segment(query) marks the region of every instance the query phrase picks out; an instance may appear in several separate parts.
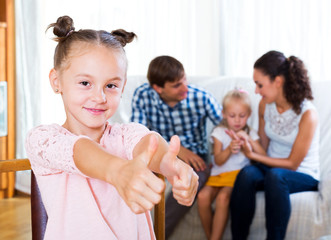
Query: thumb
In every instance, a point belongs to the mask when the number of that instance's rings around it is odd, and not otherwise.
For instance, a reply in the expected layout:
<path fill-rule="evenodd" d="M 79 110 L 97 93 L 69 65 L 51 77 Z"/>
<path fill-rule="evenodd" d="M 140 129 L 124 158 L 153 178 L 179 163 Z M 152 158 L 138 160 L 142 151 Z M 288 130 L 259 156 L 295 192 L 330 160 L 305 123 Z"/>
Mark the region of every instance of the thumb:
<path fill-rule="evenodd" d="M 168 153 L 175 157 L 178 155 L 180 148 L 180 140 L 178 136 L 176 135 L 175 135 L 171 137 L 169 145 Z"/>
<path fill-rule="evenodd" d="M 190 179 L 192 178 L 188 177 L 187 179 L 187 169 L 183 167 L 180 163 L 183 163 L 180 161 L 175 161 L 175 158 L 176 160 L 180 149 L 180 140 L 178 136 L 176 135 L 174 135 L 171 139 L 169 144 L 169 148 L 167 154 L 169 158 L 173 160 L 173 169 L 172 174 L 174 178 L 174 182 L 181 185 L 184 184 L 185 187 L 191 180 Z M 192 168 L 190 167 L 189 167 L 190 169 Z"/>
<path fill-rule="evenodd" d="M 141 155 L 141 158 L 146 164 L 148 166 L 150 162 L 153 158 L 156 152 L 158 145 L 158 138 L 153 134 L 150 135 L 150 136 L 146 150 L 143 151 Z"/>
<path fill-rule="evenodd" d="M 178 166 L 178 161 L 176 161 L 180 148 L 180 141 L 179 136 L 175 135 L 171 137 L 170 142 L 168 146 L 167 152 L 164 155 L 160 165 L 160 170 L 162 174 L 166 176 L 170 182 L 174 182 L 172 180 L 173 177 L 178 175 L 180 171 L 178 170 L 180 170 Z"/>

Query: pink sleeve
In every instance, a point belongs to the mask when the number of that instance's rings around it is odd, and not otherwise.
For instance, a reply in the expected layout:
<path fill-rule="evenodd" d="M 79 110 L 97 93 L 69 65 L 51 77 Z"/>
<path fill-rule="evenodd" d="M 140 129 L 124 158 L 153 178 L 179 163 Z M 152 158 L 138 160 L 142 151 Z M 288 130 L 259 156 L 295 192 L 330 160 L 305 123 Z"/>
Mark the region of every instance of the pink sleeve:
<path fill-rule="evenodd" d="M 46 175 L 60 173 L 64 172 L 71 173 L 78 173 L 84 175 L 77 168 L 74 162 L 73 157 L 73 148 L 76 141 L 86 136 L 76 136 L 60 126 L 55 124 L 51 125 L 43 125 L 36 127 L 29 131 L 27 136 L 25 148 L 33 170 L 35 174 L 40 175 Z"/>
<path fill-rule="evenodd" d="M 137 123 L 131 123 L 123 125 L 122 132 L 123 130 L 123 138 L 125 149 L 126 155 L 128 159 L 132 159 L 133 158 L 132 154 L 134 148 L 141 139 L 145 136 L 149 134 L 153 133 L 153 131 L 150 131 L 148 128 L 141 124 Z"/>

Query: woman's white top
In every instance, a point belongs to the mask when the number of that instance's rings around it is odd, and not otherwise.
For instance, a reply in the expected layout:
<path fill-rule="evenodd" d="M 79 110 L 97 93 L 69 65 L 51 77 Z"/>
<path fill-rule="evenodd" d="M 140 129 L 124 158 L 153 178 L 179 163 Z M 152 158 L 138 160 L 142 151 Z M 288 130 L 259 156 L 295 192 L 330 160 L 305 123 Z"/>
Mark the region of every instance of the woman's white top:
<path fill-rule="evenodd" d="M 211 159 L 213 166 L 211 170 L 211 176 L 215 176 L 225 172 L 229 172 L 231 171 L 238 170 L 249 164 L 250 164 L 250 162 L 248 158 L 247 159 L 241 150 L 240 152 L 239 152 L 235 154 L 231 154 L 227 161 L 225 163 L 221 165 L 217 165 L 214 160 L 214 158 Z M 213 130 L 211 134 L 211 138 L 210 139 L 211 143 L 214 143 L 213 137 L 215 138 L 222 143 L 222 151 L 226 149 L 230 144 L 232 139 L 229 136 L 224 130 L 228 129 L 222 126 L 218 126 L 213 129 Z M 250 131 L 249 135 L 251 139 L 255 141 L 259 139 L 259 137 L 256 131 L 252 129 L 250 129 Z"/>
<path fill-rule="evenodd" d="M 302 112 L 298 115 L 291 109 L 288 110 L 280 114 L 277 110 L 275 103 L 267 104 L 266 103 L 264 115 L 265 125 L 265 132 L 267 136 L 270 140 L 267 153 L 270 157 L 275 158 L 288 158 L 291 152 L 292 148 L 297 136 L 299 129 L 299 124 L 301 120 L 302 116 L 307 110 L 313 109 L 317 110 L 310 100 L 304 100 L 302 103 Z M 304 173 L 310 175 L 318 181 L 320 177 L 319 160 L 319 123 L 316 129 L 309 149 L 307 154 L 300 165 L 296 171 Z"/>

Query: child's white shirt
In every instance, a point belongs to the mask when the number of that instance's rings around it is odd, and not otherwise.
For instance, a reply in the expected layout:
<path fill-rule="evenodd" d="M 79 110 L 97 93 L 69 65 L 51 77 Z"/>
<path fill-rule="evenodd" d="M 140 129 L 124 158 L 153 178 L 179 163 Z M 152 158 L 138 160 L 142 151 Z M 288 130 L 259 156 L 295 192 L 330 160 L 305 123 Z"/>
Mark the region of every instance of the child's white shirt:
<path fill-rule="evenodd" d="M 220 166 L 216 164 L 214 160 L 214 155 L 212 158 L 212 163 L 213 165 L 211 171 L 211 176 L 215 176 L 225 172 L 228 172 L 241 169 L 245 166 L 249 164 L 250 164 L 250 162 L 248 158 L 247 159 L 241 150 L 240 152 L 239 152 L 235 154 L 232 153 L 226 162 Z M 215 138 L 222 143 L 222 151 L 224 151 L 230 144 L 232 140 L 230 136 L 224 131 L 228 128 L 226 128 L 222 126 L 218 126 L 213 129 L 213 130 L 211 134 L 211 138 L 210 139 L 211 143 L 214 143 L 213 137 Z M 250 131 L 249 135 L 252 140 L 255 141 L 259 139 L 259 137 L 257 133 L 254 129 L 250 129 Z"/>

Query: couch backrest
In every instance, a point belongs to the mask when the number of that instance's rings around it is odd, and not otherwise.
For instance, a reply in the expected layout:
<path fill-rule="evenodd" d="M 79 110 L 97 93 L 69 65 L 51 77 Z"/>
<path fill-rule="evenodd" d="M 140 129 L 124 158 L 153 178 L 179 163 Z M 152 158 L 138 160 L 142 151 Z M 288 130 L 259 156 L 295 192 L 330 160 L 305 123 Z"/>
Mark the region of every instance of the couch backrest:
<path fill-rule="evenodd" d="M 320 156 L 322 179 L 327 175 L 331 175 L 331 149 L 330 145 L 331 141 L 331 105 L 328 100 L 329 93 L 331 97 L 331 82 L 323 81 L 314 81 L 312 84 L 315 105 L 319 114 L 320 126 Z M 222 99 L 227 92 L 237 87 L 245 89 L 249 94 L 251 98 L 252 106 L 253 111 L 248 123 L 252 128 L 257 129 L 258 125 L 258 105 L 260 98 L 259 94 L 255 94 L 255 84 L 251 78 L 243 77 L 188 77 L 188 83 L 202 87 L 213 94 L 214 97 L 221 103 Z M 118 110 L 111 120 L 111 122 L 129 122 L 131 114 L 131 100 L 135 89 L 139 86 L 147 81 L 146 77 L 142 76 L 129 76 L 123 95 L 121 103 Z M 210 133 L 212 127 L 209 122 L 207 132 Z"/>

